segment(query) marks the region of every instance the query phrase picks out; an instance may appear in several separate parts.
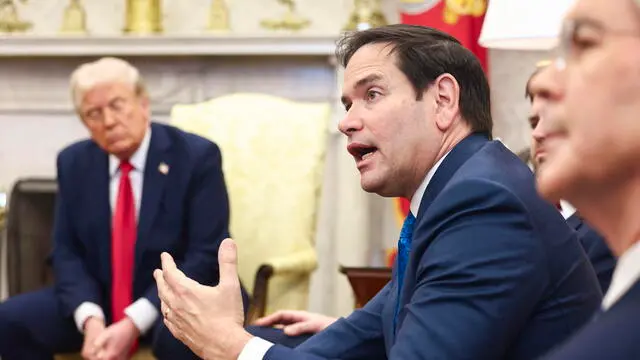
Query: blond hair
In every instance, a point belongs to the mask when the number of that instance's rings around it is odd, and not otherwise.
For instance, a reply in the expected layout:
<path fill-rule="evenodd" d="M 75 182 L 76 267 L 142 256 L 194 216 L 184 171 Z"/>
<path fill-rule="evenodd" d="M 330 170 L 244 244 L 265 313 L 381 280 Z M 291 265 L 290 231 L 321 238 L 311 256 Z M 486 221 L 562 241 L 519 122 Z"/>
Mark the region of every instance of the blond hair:
<path fill-rule="evenodd" d="M 138 95 L 147 97 L 147 93 L 143 80 L 137 68 L 136 68 L 126 61 L 119 58 L 111 57 L 105 57 L 95 61 L 83 64 L 74 70 L 70 78 L 70 84 L 72 99 L 75 109 L 78 110 L 80 106 L 85 93 L 100 84 L 112 82 L 119 82 L 132 85 Z"/>
<path fill-rule="evenodd" d="M 543 69 L 548 66 L 552 64 L 552 61 L 550 60 L 545 59 L 545 60 L 538 61 L 535 66 L 536 67 L 532 74 L 530 75 L 525 87 L 525 98 L 530 99 L 528 100 L 533 101 L 533 95 L 531 92 L 530 85 L 533 78 Z"/>

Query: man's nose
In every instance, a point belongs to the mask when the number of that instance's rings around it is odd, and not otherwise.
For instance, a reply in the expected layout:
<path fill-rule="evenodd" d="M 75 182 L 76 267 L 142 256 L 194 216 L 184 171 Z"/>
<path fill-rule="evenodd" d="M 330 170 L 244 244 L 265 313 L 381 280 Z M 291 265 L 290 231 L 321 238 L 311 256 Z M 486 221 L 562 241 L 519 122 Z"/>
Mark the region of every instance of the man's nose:
<path fill-rule="evenodd" d="M 339 123 L 338 127 L 341 132 L 347 136 L 362 129 L 363 125 L 363 122 L 357 111 L 352 107 L 347 111 L 345 115 Z"/>

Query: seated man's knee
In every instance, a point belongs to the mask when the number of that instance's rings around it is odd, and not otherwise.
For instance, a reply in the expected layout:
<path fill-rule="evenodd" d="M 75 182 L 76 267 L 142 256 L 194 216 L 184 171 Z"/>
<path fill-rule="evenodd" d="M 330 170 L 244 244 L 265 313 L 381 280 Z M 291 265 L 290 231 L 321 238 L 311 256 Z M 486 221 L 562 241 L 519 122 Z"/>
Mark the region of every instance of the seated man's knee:
<path fill-rule="evenodd" d="M 0 304 L 0 338 L 2 342 L 11 337 L 15 333 L 16 321 L 15 317 L 16 313 L 14 309 L 12 309 L 14 306 L 14 299 L 8 299 L 8 300 Z"/>
<path fill-rule="evenodd" d="M 273 343 L 285 346 L 290 348 L 294 348 L 302 343 L 312 336 L 314 334 L 305 334 L 294 336 L 290 336 L 284 333 L 282 329 L 271 327 L 253 326 L 249 326 L 244 329 L 251 334 Z"/>

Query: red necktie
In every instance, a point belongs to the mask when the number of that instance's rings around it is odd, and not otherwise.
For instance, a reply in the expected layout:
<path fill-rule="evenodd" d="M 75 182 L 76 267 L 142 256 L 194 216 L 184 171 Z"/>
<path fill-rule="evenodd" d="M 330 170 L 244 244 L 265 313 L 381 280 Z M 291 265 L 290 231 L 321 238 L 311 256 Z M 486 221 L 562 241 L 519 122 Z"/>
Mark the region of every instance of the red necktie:
<path fill-rule="evenodd" d="M 115 212 L 113 217 L 112 232 L 112 282 L 111 286 L 112 294 L 112 317 L 114 323 L 121 320 L 126 316 L 124 312 L 125 308 L 132 304 L 133 272 L 136 235 L 136 211 L 133 193 L 131 184 L 129 174 L 133 167 L 128 161 L 122 161 L 120 165 L 120 180 L 117 200 Z M 132 346 L 132 352 L 137 347 L 137 341 Z"/>

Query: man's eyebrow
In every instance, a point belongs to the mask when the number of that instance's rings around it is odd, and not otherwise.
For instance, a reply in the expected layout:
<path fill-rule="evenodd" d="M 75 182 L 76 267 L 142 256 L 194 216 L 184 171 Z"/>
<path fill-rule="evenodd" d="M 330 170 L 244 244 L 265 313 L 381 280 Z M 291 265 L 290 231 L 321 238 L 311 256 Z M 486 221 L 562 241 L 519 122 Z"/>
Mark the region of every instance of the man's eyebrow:
<path fill-rule="evenodd" d="M 588 27 L 599 29 L 597 30 L 602 30 L 606 27 L 605 26 L 602 21 L 586 16 L 576 16 L 571 19 L 575 25 L 577 31 L 580 27 L 585 28 L 590 28 Z"/>
<path fill-rule="evenodd" d="M 371 74 L 361 79 L 356 82 L 353 88 L 356 89 L 364 86 L 374 82 L 382 80 L 382 76 L 378 74 Z"/>
<path fill-rule="evenodd" d="M 378 81 L 382 80 L 383 78 L 381 75 L 377 74 L 372 74 L 360 79 L 354 84 L 353 89 L 357 89 Z M 341 98 L 341 102 L 345 105 L 348 103 L 348 99 L 344 94 Z"/>

